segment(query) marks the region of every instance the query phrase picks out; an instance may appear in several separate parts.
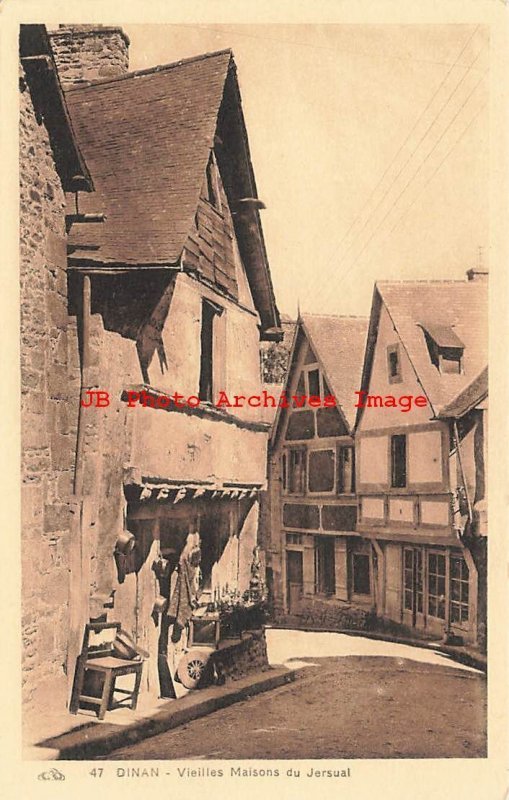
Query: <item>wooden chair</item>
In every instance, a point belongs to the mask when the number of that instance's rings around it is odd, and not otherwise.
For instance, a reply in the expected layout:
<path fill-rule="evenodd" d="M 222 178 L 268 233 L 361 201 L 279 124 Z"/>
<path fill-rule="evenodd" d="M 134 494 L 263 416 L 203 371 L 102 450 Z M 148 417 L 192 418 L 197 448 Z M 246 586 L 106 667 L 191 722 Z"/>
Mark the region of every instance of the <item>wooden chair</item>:
<path fill-rule="evenodd" d="M 69 710 L 75 715 L 83 703 L 90 704 L 97 707 L 98 718 L 102 720 L 107 710 L 114 707 L 122 707 L 125 701 L 130 701 L 130 709 L 136 709 L 142 674 L 143 664 L 141 660 L 128 660 L 117 657 L 114 653 L 114 641 L 121 627 L 120 623 L 116 622 L 86 624 L 82 650 L 77 660 L 74 682 Z M 85 690 L 86 679 L 95 676 L 99 675 L 102 682 L 101 695 L 96 696 Z M 134 673 L 135 677 L 134 689 L 130 690 L 115 687 L 117 677 Z M 127 696 L 114 705 L 114 695 L 115 691 Z"/>

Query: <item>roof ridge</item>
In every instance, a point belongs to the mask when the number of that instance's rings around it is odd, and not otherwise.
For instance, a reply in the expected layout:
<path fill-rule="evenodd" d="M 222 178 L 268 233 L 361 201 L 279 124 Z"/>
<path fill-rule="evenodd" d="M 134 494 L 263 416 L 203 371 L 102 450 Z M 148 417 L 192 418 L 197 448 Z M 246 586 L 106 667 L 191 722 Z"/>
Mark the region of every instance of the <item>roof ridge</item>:
<path fill-rule="evenodd" d="M 479 285 L 483 282 L 464 279 L 460 279 L 449 278 L 445 279 L 419 279 L 411 280 L 396 279 L 378 280 L 375 282 L 375 286 L 393 284 L 397 285 L 434 284 L 451 284 L 474 285 Z M 483 285 L 487 285 L 485 282 Z"/>
<path fill-rule="evenodd" d="M 132 78 L 140 77 L 170 70 L 175 68 L 206 59 L 228 54 L 233 58 L 233 52 L 231 48 L 225 48 L 225 49 L 197 55 L 166 64 L 129 72 L 113 77 L 105 78 L 93 81 L 85 81 L 81 83 L 75 84 L 66 88 L 65 93 L 72 92 L 84 88 L 92 88 L 108 84 L 112 84 Z"/>

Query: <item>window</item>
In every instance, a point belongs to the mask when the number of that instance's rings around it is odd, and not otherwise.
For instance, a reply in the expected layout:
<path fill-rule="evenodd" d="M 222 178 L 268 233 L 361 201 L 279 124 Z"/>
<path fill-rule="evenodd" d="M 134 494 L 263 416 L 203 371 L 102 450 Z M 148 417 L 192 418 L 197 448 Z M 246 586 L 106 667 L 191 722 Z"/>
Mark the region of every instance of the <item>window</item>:
<path fill-rule="evenodd" d="M 405 610 L 415 611 L 419 613 L 423 613 L 423 555 L 422 550 L 415 548 L 404 548 L 404 606 Z"/>
<path fill-rule="evenodd" d="M 201 343 L 200 366 L 199 389 L 199 400 L 212 403 L 213 399 L 213 383 L 214 365 L 213 361 L 214 349 L 214 337 L 215 317 L 222 313 L 222 309 L 209 301 L 203 299 L 202 306 L 201 329 L 200 337 Z"/>
<path fill-rule="evenodd" d="M 351 560 L 352 588 L 352 593 L 359 595 L 368 595 L 371 593 L 370 582 L 370 559 L 368 554 L 360 553 L 352 553 Z"/>
<path fill-rule="evenodd" d="M 388 346 L 387 351 L 387 355 L 388 373 L 389 383 L 394 383 L 401 382 L 402 378 L 401 374 L 401 370 L 399 350 L 399 346 L 397 344 Z"/>
<path fill-rule="evenodd" d="M 321 396 L 320 385 L 320 375 L 319 370 L 310 370 L 308 373 L 308 396 L 314 396 L 319 397 Z"/>
<path fill-rule="evenodd" d="M 298 533 L 287 533 L 286 536 L 286 543 L 289 545 L 302 545 L 302 534 Z"/>
<path fill-rule="evenodd" d="M 206 173 L 207 185 L 207 199 L 217 210 L 221 210 L 221 206 L 220 199 L 218 181 L 217 169 L 213 153 L 211 153 L 207 167 Z"/>
<path fill-rule="evenodd" d="M 441 348 L 439 352 L 439 366 L 441 372 L 451 374 L 461 374 L 462 370 L 462 350 L 458 348 Z"/>
<path fill-rule="evenodd" d="M 335 454 L 333 450 L 325 450 L 309 451 L 309 492 L 329 492 L 334 491 L 335 475 Z"/>
<path fill-rule="evenodd" d="M 354 448 L 350 446 L 340 446 L 338 450 L 338 493 L 355 493 L 355 479 L 354 456 Z"/>
<path fill-rule="evenodd" d="M 335 593 L 335 568 L 334 537 L 315 536 L 315 592 L 319 594 L 331 595 Z"/>
<path fill-rule="evenodd" d="M 439 619 L 445 620 L 446 569 L 446 559 L 445 554 L 434 552 L 428 552 L 428 614 Z"/>
<path fill-rule="evenodd" d="M 442 373 L 447 373 L 460 374 L 462 371 L 462 361 L 464 349 L 464 345 L 454 330 L 452 326 L 440 324 L 419 323 L 423 331 L 431 362 Z"/>
<path fill-rule="evenodd" d="M 468 622 L 469 614 L 469 572 L 467 564 L 461 555 L 457 556 L 451 556 L 450 563 L 450 619 L 451 623 L 460 623 Z"/>
<path fill-rule="evenodd" d="M 288 450 L 288 493 L 293 494 L 304 494 L 306 485 L 306 448 L 295 449 Z"/>
<path fill-rule="evenodd" d="M 283 452 L 281 465 L 282 471 L 282 479 L 283 491 L 286 491 L 288 487 L 287 463 L 287 454 Z"/>
<path fill-rule="evenodd" d="M 201 351 L 200 368 L 199 397 L 201 401 L 212 402 L 212 386 L 213 364 L 213 344 L 214 310 L 205 300 L 202 304 L 201 337 Z"/>
<path fill-rule="evenodd" d="M 406 462 L 406 435 L 402 434 L 400 435 L 393 435 L 391 438 L 391 486 L 394 488 L 401 488 L 406 487 L 406 479 L 407 475 Z"/>

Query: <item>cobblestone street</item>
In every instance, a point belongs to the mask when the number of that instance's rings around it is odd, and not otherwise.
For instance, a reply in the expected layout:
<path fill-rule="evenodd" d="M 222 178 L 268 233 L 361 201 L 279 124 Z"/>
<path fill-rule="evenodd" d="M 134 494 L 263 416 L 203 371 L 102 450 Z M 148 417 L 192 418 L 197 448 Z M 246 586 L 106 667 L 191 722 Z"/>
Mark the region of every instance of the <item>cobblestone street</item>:
<path fill-rule="evenodd" d="M 321 758 L 334 759 L 357 758 L 469 758 L 485 756 L 486 681 L 481 673 L 456 665 L 449 666 L 445 657 L 423 649 L 334 634 L 308 634 L 296 631 L 292 644 L 300 643 L 292 662 L 302 664 L 303 668 L 295 683 L 258 696 L 166 733 L 111 753 L 110 759 L 290 759 Z M 379 655 L 352 655 L 310 658 L 307 652 L 320 643 L 320 652 L 324 652 L 327 640 L 331 651 L 346 647 L 343 638 L 353 650 L 376 651 Z M 284 632 L 269 632 L 269 651 L 284 657 Z M 292 642 L 292 634 L 287 634 L 287 641 Z"/>

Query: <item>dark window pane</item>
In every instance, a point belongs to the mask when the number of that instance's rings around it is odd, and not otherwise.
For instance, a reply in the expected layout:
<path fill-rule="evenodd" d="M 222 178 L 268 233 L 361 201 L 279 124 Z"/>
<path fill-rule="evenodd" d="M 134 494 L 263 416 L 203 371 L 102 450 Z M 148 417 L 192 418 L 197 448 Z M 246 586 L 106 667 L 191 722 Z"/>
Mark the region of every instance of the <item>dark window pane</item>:
<path fill-rule="evenodd" d="M 397 377 L 399 372 L 399 364 L 398 355 L 397 351 L 394 350 L 389 352 L 389 359 L 390 377 Z"/>
<path fill-rule="evenodd" d="M 317 408 L 316 414 L 317 418 L 317 435 L 322 438 L 330 436 L 334 436 L 347 435 L 348 433 L 342 420 L 339 412 L 336 407 L 330 406 L 332 407 Z"/>
<path fill-rule="evenodd" d="M 353 447 L 340 447 L 338 453 L 338 489 L 339 493 L 353 493 L 355 490 L 355 482 L 354 477 L 355 473 L 354 464 L 354 451 Z"/>
<path fill-rule="evenodd" d="M 321 396 L 320 387 L 319 370 L 311 370 L 308 374 L 309 396 Z"/>
<path fill-rule="evenodd" d="M 406 435 L 397 435 L 391 436 L 391 485 L 395 488 L 401 488 L 406 486 Z"/>
<path fill-rule="evenodd" d="M 334 450 L 323 450 L 319 451 L 309 451 L 309 491 L 314 492 L 325 492 L 334 490 L 335 466 Z"/>
<path fill-rule="evenodd" d="M 287 440 L 310 439 L 314 437 L 314 415 L 312 411 L 302 411 L 300 412 L 293 412 L 290 415 L 286 436 Z"/>
<path fill-rule="evenodd" d="M 335 593 L 335 564 L 334 539 L 329 537 L 315 537 L 315 586 L 316 592 L 329 595 Z"/>
<path fill-rule="evenodd" d="M 355 529 L 357 514 L 357 506 L 352 506 L 324 505 L 322 508 L 322 526 L 325 531 L 351 531 Z"/>
<path fill-rule="evenodd" d="M 304 529 L 319 529 L 319 510 L 318 506 L 314 505 L 292 504 L 288 503 L 283 505 L 283 523 L 284 527 L 288 527 Z"/>
<path fill-rule="evenodd" d="M 405 550 L 404 553 L 405 567 L 409 569 L 412 569 L 413 565 L 413 552 L 410 550 Z"/>
<path fill-rule="evenodd" d="M 212 384 L 213 368 L 213 330 L 215 311 L 209 303 L 203 301 L 202 306 L 201 335 L 200 334 L 201 343 L 200 367 L 199 390 L 199 399 L 206 402 L 212 402 L 213 388 Z"/>
<path fill-rule="evenodd" d="M 305 386 L 304 377 L 303 373 L 301 373 L 299 379 L 296 391 L 295 395 L 302 396 L 306 394 Z"/>
<path fill-rule="evenodd" d="M 369 555 L 354 553 L 352 557 L 353 573 L 353 594 L 370 594 L 370 572 Z"/>

